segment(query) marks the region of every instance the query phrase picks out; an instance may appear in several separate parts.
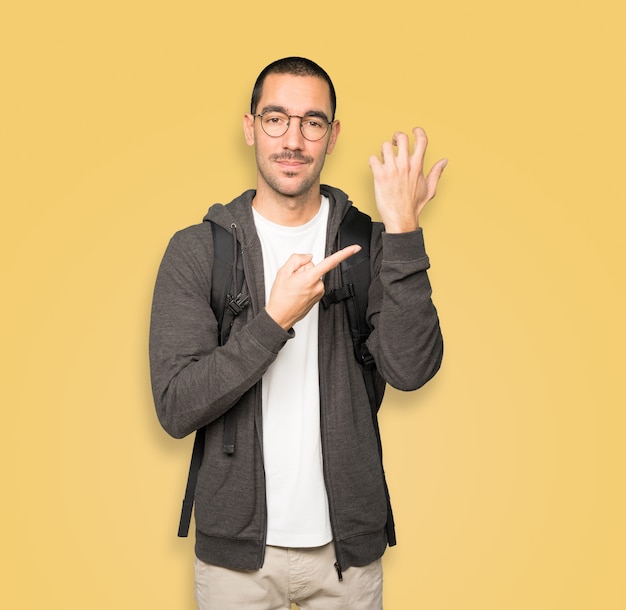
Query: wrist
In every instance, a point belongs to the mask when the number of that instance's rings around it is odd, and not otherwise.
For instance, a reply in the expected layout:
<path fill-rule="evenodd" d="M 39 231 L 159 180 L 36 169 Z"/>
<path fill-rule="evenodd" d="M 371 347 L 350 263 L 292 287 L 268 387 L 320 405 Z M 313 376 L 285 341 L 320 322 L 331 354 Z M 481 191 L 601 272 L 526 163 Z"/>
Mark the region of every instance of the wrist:
<path fill-rule="evenodd" d="M 266 312 L 271 319 L 285 331 L 289 331 L 292 327 L 293 323 L 286 319 L 286 316 L 282 315 L 280 311 L 275 311 L 273 308 L 271 303 L 268 303 L 265 308 Z"/>
<path fill-rule="evenodd" d="M 419 229 L 419 224 L 416 220 L 412 222 L 408 221 L 406 222 L 399 222 L 383 223 L 385 228 L 385 232 L 389 234 L 393 234 L 408 233 L 416 231 Z"/>

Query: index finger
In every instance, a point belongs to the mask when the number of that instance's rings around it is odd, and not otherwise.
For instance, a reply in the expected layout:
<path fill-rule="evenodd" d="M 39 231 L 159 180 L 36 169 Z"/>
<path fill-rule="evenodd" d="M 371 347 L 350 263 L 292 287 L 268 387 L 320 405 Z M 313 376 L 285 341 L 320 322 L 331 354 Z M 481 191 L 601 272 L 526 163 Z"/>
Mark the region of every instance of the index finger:
<path fill-rule="evenodd" d="M 312 269 L 316 275 L 322 276 L 340 264 L 340 263 L 361 250 L 361 246 L 357 245 L 351 245 L 340 250 L 325 258 Z"/>

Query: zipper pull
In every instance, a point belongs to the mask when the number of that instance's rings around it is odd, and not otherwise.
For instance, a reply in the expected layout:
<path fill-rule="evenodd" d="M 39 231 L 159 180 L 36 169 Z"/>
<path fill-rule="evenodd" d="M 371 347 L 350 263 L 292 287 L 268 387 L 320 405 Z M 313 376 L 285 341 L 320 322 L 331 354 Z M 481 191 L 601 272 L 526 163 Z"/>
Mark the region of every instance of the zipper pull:
<path fill-rule="evenodd" d="M 338 562 L 335 562 L 334 565 L 335 570 L 337 571 L 338 579 L 340 582 L 343 581 L 342 571 L 340 567 Z"/>

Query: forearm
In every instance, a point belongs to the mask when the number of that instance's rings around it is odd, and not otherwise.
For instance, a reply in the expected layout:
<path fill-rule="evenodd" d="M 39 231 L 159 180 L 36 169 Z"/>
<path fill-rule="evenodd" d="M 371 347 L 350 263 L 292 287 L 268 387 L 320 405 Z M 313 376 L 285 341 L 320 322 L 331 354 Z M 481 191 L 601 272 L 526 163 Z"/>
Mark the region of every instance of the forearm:
<path fill-rule="evenodd" d="M 206 342 L 203 346 L 188 340 L 185 348 L 183 324 L 176 340 L 165 338 L 154 323 L 151 334 L 151 363 L 153 392 L 158 417 L 165 430 L 174 437 L 180 438 L 217 419 L 240 399 L 243 394 L 259 381 L 290 335 L 284 331 L 263 311 L 239 330 L 233 333 L 225 346 L 218 347 L 214 342 Z M 198 330 L 197 336 L 202 336 L 204 329 Z"/>
<path fill-rule="evenodd" d="M 382 377 L 391 385 L 401 390 L 413 390 L 425 384 L 439 369 L 443 353 L 443 342 L 437 312 L 431 299 L 431 287 L 427 272 L 429 261 L 425 251 L 422 230 L 397 235 L 383 234 L 380 258 L 375 264 L 379 271 L 374 275 L 370 292 L 370 306 L 368 310 L 368 318 L 373 330 L 367 343 Z"/>
<path fill-rule="evenodd" d="M 157 414 L 162 425 L 171 436 L 182 437 L 218 418 L 238 401 L 240 397 L 258 381 L 291 335 L 279 327 L 263 310 L 254 317 L 250 307 L 236 318 L 229 340 L 225 346 L 218 346 L 218 322 L 211 306 L 211 288 L 213 247 L 209 232 L 200 233 L 196 230 L 193 234 L 188 231 L 178 234 L 171 240 L 159 269 L 153 299 L 150 332 L 150 360 L 152 387 Z"/>

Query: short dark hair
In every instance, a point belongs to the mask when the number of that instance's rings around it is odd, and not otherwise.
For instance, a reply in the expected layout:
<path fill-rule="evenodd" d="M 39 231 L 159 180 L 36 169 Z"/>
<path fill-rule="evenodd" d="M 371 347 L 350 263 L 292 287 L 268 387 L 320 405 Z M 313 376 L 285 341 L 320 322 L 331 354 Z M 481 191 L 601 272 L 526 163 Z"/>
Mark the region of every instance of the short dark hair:
<path fill-rule="evenodd" d="M 317 64 L 311 60 L 300 57 L 287 57 L 273 62 L 264 68 L 259 75 L 256 81 L 252 92 L 250 109 L 252 114 L 256 113 L 258 103 L 262 95 L 264 80 L 270 74 L 287 74 L 299 76 L 314 76 L 322 79 L 329 85 L 330 93 L 331 110 L 332 114 L 331 121 L 334 120 L 336 108 L 336 95 L 334 86 L 327 72 Z"/>

